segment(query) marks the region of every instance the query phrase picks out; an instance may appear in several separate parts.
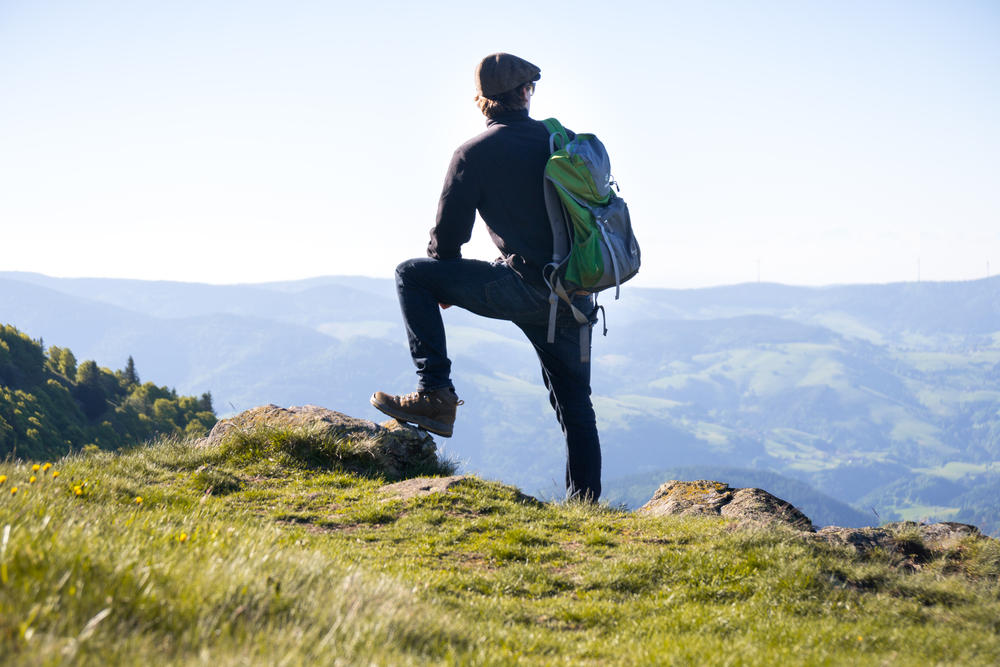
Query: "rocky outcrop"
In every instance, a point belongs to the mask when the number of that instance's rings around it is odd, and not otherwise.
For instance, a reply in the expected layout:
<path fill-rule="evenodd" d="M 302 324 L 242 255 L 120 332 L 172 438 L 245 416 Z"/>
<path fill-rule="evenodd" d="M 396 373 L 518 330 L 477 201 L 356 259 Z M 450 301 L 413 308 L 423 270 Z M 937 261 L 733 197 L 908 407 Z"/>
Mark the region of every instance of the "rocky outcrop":
<path fill-rule="evenodd" d="M 887 554 L 917 564 L 946 554 L 958 548 L 963 540 L 970 537 L 987 539 L 975 526 L 953 522 L 943 522 L 928 524 L 907 521 L 886 524 L 880 527 L 848 528 L 833 526 L 825 527 L 816 533 L 817 538 L 835 545 L 852 547 L 859 555 L 881 550 Z"/>
<path fill-rule="evenodd" d="M 732 488 L 727 484 L 710 480 L 684 481 L 671 480 L 658 488 L 649 502 L 636 511 L 650 516 L 691 515 L 721 516 L 758 523 L 775 523 L 787 525 L 802 531 L 814 531 L 812 523 L 805 515 L 789 503 L 760 489 L 752 488 Z"/>
<path fill-rule="evenodd" d="M 297 406 L 283 408 L 272 404 L 254 408 L 218 422 L 206 437 L 195 443 L 197 447 L 218 446 L 235 433 L 248 433 L 261 430 L 295 430 L 316 439 L 332 441 L 347 440 L 357 443 L 357 448 L 364 451 L 388 477 L 401 477 L 405 471 L 425 467 L 435 467 L 438 463 L 436 445 L 427 432 L 391 419 L 380 425 L 368 420 L 359 419 L 315 405 Z"/>
<path fill-rule="evenodd" d="M 218 445 L 234 431 L 247 431 L 259 428 L 270 428 L 275 429 L 286 428 L 305 429 L 320 436 L 328 436 L 333 438 L 360 437 L 365 438 L 377 436 L 379 428 L 374 422 L 355 418 L 314 405 L 296 406 L 283 408 L 273 404 L 248 409 L 232 417 L 218 421 L 208 435 L 195 444 L 200 447 Z"/>
<path fill-rule="evenodd" d="M 796 529 L 810 532 L 814 530 L 811 520 L 795 507 L 789 503 L 759 488 L 741 488 L 735 490 L 731 501 L 721 508 L 720 515 L 725 517 L 734 518 L 757 523 L 780 523 L 788 525 Z"/>
<path fill-rule="evenodd" d="M 895 522 L 878 527 L 850 528 L 831 526 L 815 531 L 810 520 L 791 504 L 760 489 L 752 488 L 732 488 L 721 482 L 704 480 L 692 481 L 672 480 L 660 486 L 651 499 L 636 512 L 652 516 L 683 516 L 688 515 L 721 516 L 757 524 L 782 524 L 800 530 L 805 538 L 851 548 L 860 555 L 880 552 L 895 566 L 905 569 L 919 569 L 923 563 L 954 554 L 968 538 L 988 540 L 975 526 L 952 522 L 927 524 L 912 522 Z"/>
<path fill-rule="evenodd" d="M 401 481 L 383 486 L 380 490 L 384 493 L 395 498 L 404 500 L 420 496 L 429 495 L 433 493 L 443 493 L 473 477 L 469 475 L 457 475 L 445 477 L 420 477 Z"/>

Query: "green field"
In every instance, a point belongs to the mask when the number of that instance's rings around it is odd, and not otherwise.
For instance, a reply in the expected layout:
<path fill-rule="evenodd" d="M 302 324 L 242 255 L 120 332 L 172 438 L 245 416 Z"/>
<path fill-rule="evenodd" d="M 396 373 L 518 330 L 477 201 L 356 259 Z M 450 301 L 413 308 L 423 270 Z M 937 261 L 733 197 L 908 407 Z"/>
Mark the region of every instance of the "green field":
<path fill-rule="evenodd" d="M 1000 542 L 967 538 L 938 559 L 903 566 L 882 552 L 863 557 L 786 529 L 739 526 L 711 518 L 649 518 L 607 507 L 539 503 L 502 484 L 469 478 L 447 491 L 401 501 L 381 490 L 384 480 L 363 443 L 319 441 L 305 433 L 275 432 L 233 438 L 217 447 L 199 449 L 171 440 L 125 452 L 79 454 L 33 470 L 31 463 L 0 463 L 0 662 L 7 664 L 673 664 L 996 664 L 1000 659 Z"/>

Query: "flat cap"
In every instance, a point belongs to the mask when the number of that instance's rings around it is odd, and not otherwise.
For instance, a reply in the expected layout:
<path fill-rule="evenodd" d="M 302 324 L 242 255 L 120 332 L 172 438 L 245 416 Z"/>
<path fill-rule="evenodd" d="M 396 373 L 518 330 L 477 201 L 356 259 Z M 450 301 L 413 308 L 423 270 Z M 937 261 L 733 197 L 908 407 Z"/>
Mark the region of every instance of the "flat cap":
<path fill-rule="evenodd" d="M 506 53 L 500 52 L 485 57 L 477 66 L 475 72 L 475 78 L 477 93 L 485 97 L 495 97 L 514 89 L 526 83 L 540 80 L 540 68 L 522 58 Z"/>

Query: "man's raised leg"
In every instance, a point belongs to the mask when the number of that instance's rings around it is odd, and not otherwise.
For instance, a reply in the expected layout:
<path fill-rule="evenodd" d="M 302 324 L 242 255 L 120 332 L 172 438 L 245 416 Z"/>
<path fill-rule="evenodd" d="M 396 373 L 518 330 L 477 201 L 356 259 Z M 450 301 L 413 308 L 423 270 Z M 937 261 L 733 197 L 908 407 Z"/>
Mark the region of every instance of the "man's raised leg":
<path fill-rule="evenodd" d="M 507 265 L 464 259 L 439 260 L 419 257 L 402 263 L 396 269 L 397 290 L 411 353 L 418 375 L 417 391 L 406 395 L 395 395 L 377 392 L 371 398 L 371 404 L 385 413 L 402 421 L 416 424 L 432 432 L 448 437 L 452 435 L 457 406 L 462 404 L 454 391 L 450 376 L 451 362 L 447 355 L 446 339 L 440 304 L 454 305 L 486 317 L 510 320 L 530 310 L 538 310 L 538 318 L 543 318 L 547 306 L 543 296 L 522 284 L 520 279 Z"/>

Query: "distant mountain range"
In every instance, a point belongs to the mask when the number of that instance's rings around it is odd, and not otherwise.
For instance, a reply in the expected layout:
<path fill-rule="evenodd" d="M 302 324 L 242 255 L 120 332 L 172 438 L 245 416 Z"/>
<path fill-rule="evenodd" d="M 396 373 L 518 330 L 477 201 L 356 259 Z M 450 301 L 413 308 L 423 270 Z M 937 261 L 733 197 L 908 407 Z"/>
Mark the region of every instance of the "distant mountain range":
<path fill-rule="evenodd" d="M 757 283 L 695 290 L 624 289 L 621 301 L 607 300 L 609 336 L 595 338 L 593 380 L 609 497 L 625 498 L 637 475 L 655 478 L 692 465 L 701 473 L 739 470 L 781 474 L 856 508 L 864 517 L 971 520 L 995 533 L 1000 526 L 1000 277 L 962 283 L 910 283 L 809 288 Z M 372 390 L 411 391 L 415 382 L 391 280 L 331 276 L 295 282 L 227 286 L 103 279 L 62 279 L 23 273 L 0 273 L 0 321 L 115 369 L 132 355 L 139 371 L 188 395 L 211 391 L 221 416 L 261 404 L 318 404 L 353 415 L 382 419 L 367 403 Z M 545 497 L 561 494 L 563 443 L 540 381 L 535 355 L 514 326 L 452 309 L 445 312 L 456 385 L 464 401 L 454 437 L 440 444 L 468 470 L 506 481 Z"/>

